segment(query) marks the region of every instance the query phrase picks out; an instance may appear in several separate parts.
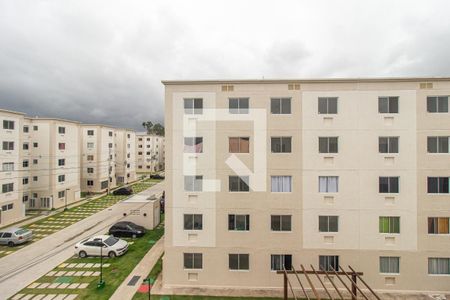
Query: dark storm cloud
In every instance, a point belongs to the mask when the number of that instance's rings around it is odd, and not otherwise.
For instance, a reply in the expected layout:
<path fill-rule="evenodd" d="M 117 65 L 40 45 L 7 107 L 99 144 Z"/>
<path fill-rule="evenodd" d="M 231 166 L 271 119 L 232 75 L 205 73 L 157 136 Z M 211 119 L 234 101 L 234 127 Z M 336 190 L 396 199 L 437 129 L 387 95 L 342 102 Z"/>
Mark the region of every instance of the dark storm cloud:
<path fill-rule="evenodd" d="M 160 79 L 265 78 L 389 76 L 450 76 L 450 18 L 446 16 L 449 6 L 447 1 L 432 1 L 425 7 L 422 2 L 406 1 L 323 1 L 259 1 L 255 11 L 254 1 L 110 1 L 14 1 L 0 0 L 0 108 L 22 111 L 32 115 L 58 117 L 77 120 L 88 123 L 102 123 L 141 130 L 141 122 L 147 120 L 163 122 L 163 87 Z"/>

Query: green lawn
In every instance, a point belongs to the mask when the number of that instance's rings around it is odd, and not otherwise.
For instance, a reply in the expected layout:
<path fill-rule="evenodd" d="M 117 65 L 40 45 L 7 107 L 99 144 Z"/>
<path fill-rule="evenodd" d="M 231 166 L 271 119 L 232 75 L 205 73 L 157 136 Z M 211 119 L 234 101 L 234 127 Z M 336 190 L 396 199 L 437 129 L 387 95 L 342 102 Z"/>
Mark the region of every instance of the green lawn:
<path fill-rule="evenodd" d="M 153 280 L 157 280 L 156 279 L 161 272 L 162 270 L 162 257 L 164 256 L 161 256 L 156 263 L 148 275 L 147 278 L 152 278 Z M 148 294 L 147 294 L 136 292 L 136 293 L 132 299 L 135 300 L 144 300 L 148 299 Z"/>
<path fill-rule="evenodd" d="M 80 295 L 77 299 L 90 299 L 94 300 L 108 299 L 126 278 L 154 244 L 161 238 L 164 233 L 164 227 L 162 222 L 156 229 L 147 232 L 142 238 L 134 239 L 126 239 L 133 242 L 128 251 L 125 255 L 113 259 L 107 258 L 103 258 L 103 263 L 107 263 L 111 266 L 104 268 L 103 277 L 106 283 L 105 287 L 101 289 L 97 289 L 98 277 L 68 277 L 71 283 L 80 283 L 85 282 L 90 283 L 86 289 L 35 289 L 26 288 L 20 291 L 19 294 L 65 294 L 76 293 Z M 67 263 L 99 263 L 101 258 L 88 258 L 82 259 L 77 257 L 73 257 L 64 262 Z M 44 276 L 36 281 L 41 283 L 48 282 L 56 282 L 57 277 Z M 64 271 L 64 268 L 56 267 L 54 271 Z M 164 216 L 162 215 L 161 219 L 163 223 Z"/>
<path fill-rule="evenodd" d="M 130 196 L 124 196 L 122 195 L 116 196 L 109 194 L 94 200 L 89 200 L 83 204 L 58 213 L 29 224 L 22 227 L 32 230 L 34 234 L 33 241 L 16 247 L 0 246 L 0 258 L 4 256 L 8 255 L 17 250 L 27 246 L 33 242 L 36 241 L 63 229 L 88 217 L 113 205 Z M 133 194 L 139 193 L 161 181 L 160 179 L 147 182 L 138 182 L 131 185 L 133 189 Z"/>

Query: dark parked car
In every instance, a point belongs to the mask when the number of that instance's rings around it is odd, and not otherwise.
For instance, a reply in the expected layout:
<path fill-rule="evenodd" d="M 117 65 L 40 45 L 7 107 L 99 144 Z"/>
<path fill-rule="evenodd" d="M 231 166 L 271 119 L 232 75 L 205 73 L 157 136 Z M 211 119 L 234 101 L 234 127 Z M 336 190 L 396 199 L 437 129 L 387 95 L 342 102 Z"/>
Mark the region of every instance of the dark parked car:
<path fill-rule="evenodd" d="M 109 230 L 109 235 L 113 235 L 115 237 L 133 237 L 131 238 L 141 237 L 145 234 L 146 230 L 145 228 L 136 224 L 131 222 L 123 221 L 124 222 L 119 222 L 112 226 Z"/>
<path fill-rule="evenodd" d="M 165 179 L 165 176 L 157 174 L 154 174 L 150 175 L 151 180 L 152 179 L 156 179 L 161 180 Z"/>
<path fill-rule="evenodd" d="M 122 187 L 124 188 L 120 188 L 114 191 L 113 190 L 113 195 L 131 195 L 132 193 L 133 192 L 131 187 Z"/>

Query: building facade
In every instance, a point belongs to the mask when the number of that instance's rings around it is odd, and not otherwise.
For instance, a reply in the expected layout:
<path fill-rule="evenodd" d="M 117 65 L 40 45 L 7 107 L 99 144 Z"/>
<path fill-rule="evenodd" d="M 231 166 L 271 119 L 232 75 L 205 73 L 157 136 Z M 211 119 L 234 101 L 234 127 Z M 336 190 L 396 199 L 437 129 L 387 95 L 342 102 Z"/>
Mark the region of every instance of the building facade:
<path fill-rule="evenodd" d="M 125 129 L 117 129 L 115 133 L 116 155 L 115 159 L 116 165 L 116 180 L 117 184 L 126 184 L 134 181 L 137 179 L 136 174 L 136 134 L 133 130 Z"/>
<path fill-rule="evenodd" d="M 164 170 L 165 166 L 165 137 L 161 136 L 153 135 L 141 132 L 136 134 L 136 156 L 137 172 L 142 173 L 148 172 L 152 172 Z"/>
<path fill-rule="evenodd" d="M 386 79 L 272 80 L 214 81 L 165 81 L 166 167 L 166 216 L 165 255 L 163 273 L 164 286 L 173 289 L 186 287 L 247 289 L 251 288 L 276 290 L 282 288 L 282 278 L 274 271 L 286 268 L 312 265 L 318 269 L 330 270 L 349 265 L 364 273 L 365 280 L 379 292 L 450 292 L 450 199 L 449 188 L 450 166 L 450 117 L 448 106 L 450 91 L 450 78 L 393 78 Z"/>

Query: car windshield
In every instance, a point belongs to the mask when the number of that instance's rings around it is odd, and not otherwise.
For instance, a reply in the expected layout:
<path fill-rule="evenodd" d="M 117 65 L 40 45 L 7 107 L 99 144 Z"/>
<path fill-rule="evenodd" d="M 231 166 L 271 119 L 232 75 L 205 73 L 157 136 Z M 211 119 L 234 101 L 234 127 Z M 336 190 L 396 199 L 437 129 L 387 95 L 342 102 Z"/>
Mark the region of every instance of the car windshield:
<path fill-rule="evenodd" d="M 116 238 L 112 236 L 109 237 L 103 242 L 109 246 L 111 246 L 118 242 L 119 239 Z"/>
<path fill-rule="evenodd" d="M 15 232 L 16 235 L 21 235 L 26 233 L 30 231 L 27 229 L 20 229 L 16 231 Z"/>

